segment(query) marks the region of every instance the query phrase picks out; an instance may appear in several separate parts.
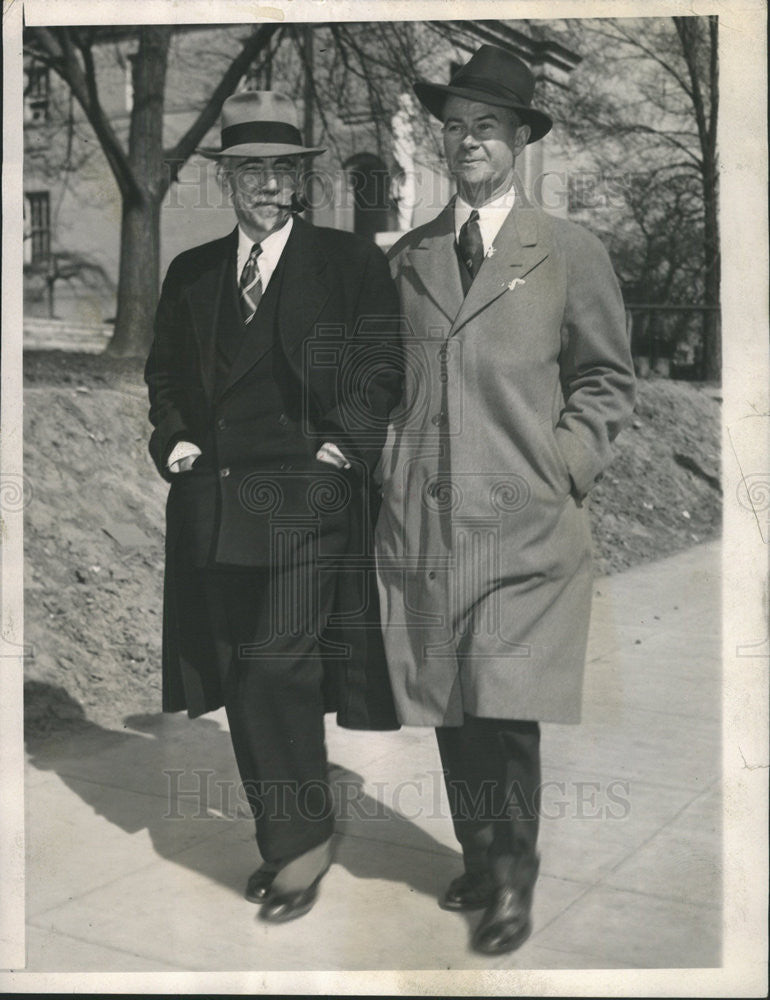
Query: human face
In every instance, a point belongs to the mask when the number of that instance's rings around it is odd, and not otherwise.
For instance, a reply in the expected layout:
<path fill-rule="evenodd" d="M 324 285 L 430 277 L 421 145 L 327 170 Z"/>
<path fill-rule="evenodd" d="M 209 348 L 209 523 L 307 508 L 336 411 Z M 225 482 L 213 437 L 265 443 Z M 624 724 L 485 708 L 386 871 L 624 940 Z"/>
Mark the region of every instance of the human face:
<path fill-rule="evenodd" d="M 292 198 L 299 186 L 300 156 L 289 156 L 237 158 L 233 163 L 227 163 L 224 168 L 234 209 L 240 225 L 250 238 L 258 242 L 284 225 L 291 213 Z"/>
<path fill-rule="evenodd" d="M 465 201 L 477 207 L 506 192 L 513 184 L 515 159 L 524 148 L 530 133 L 529 126 L 519 125 L 514 111 L 450 95 L 445 102 L 443 133 L 444 147 L 449 169 L 457 181 L 458 192 Z"/>

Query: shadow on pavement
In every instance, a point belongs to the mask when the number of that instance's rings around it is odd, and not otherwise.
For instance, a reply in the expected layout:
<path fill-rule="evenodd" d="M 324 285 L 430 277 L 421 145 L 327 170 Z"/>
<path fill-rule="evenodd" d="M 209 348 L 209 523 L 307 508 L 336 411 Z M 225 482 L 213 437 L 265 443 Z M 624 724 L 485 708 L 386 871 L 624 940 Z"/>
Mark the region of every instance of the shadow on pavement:
<path fill-rule="evenodd" d="M 184 715 L 137 715 L 125 717 L 126 732 L 118 732 L 89 721 L 79 703 L 60 687 L 30 681 L 29 698 L 58 707 L 54 714 L 65 726 L 30 726 L 24 736 L 31 765 L 39 770 L 56 772 L 62 782 L 97 814 L 130 835 L 146 829 L 156 854 L 228 887 L 240 895 L 248 875 L 259 863 L 251 819 L 241 794 L 228 731 L 208 717 L 189 720 Z M 463 868 L 460 857 L 412 822 L 363 791 L 364 777 L 340 765 L 330 762 L 330 779 L 334 794 L 338 836 L 335 862 L 357 879 L 377 879 L 403 883 L 412 890 L 434 897 Z M 72 851 L 98 851 L 98 843 L 81 842 L 72 845 Z M 130 872 L 133 845 L 126 840 L 126 872 Z M 189 850 L 211 839 L 209 849 Z"/>

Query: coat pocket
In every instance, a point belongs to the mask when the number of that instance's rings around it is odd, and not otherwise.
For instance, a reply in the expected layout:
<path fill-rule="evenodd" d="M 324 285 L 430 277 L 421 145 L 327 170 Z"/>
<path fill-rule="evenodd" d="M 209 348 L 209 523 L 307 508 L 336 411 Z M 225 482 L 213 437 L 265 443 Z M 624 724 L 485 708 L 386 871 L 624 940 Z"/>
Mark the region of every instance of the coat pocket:
<path fill-rule="evenodd" d="M 554 434 L 552 434 L 554 449 L 559 464 L 561 469 L 562 475 L 565 481 L 567 490 L 571 492 L 573 486 L 572 479 L 567 463 L 562 453 L 557 440 Z"/>
<path fill-rule="evenodd" d="M 565 498 L 572 493 L 573 486 L 569 468 L 558 444 L 551 421 L 541 423 L 542 436 L 546 455 L 547 474 L 551 484 L 558 493 Z"/>

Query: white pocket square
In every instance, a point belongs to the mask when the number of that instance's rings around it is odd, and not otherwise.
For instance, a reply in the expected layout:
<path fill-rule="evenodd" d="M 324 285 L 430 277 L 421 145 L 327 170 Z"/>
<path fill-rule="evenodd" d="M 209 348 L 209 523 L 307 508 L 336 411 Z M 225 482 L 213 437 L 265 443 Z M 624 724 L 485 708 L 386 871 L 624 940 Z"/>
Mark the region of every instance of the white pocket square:
<path fill-rule="evenodd" d="M 519 285 L 523 285 L 527 282 L 522 278 L 515 278 L 507 283 L 502 283 L 506 285 L 508 290 L 512 291 Z"/>

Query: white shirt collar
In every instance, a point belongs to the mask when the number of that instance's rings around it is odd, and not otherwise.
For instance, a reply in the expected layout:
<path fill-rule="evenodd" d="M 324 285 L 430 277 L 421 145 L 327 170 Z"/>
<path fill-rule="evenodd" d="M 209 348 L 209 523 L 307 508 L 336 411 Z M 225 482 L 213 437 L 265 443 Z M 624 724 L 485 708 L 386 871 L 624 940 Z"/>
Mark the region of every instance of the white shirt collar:
<path fill-rule="evenodd" d="M 479 215 L 479 226 L 485 251 L 488 251 L 507 216 L 513 206 L 515 199 L 515 188 L 513 184 L 509 189 L 495 199 L 477 208 Z M 474 209 L 458 194 L 455 201 L 454 217 L 455 225 L 455 233 L 457 237 L 461 227 L 467 220 Z"/>
<path fill-rule="evenodd" d="M 257 260 L 263 291 L 265 289 L 279 261 L 287 242 L 293 226 L 293 216 L 290 216 L 286 223 L 279 229 L 271 233 L 261 241 L 262 252 Z M 243 230 L 239 224 L 238 229 L 237 271 L 239 278 L 255 242 Z"/>

